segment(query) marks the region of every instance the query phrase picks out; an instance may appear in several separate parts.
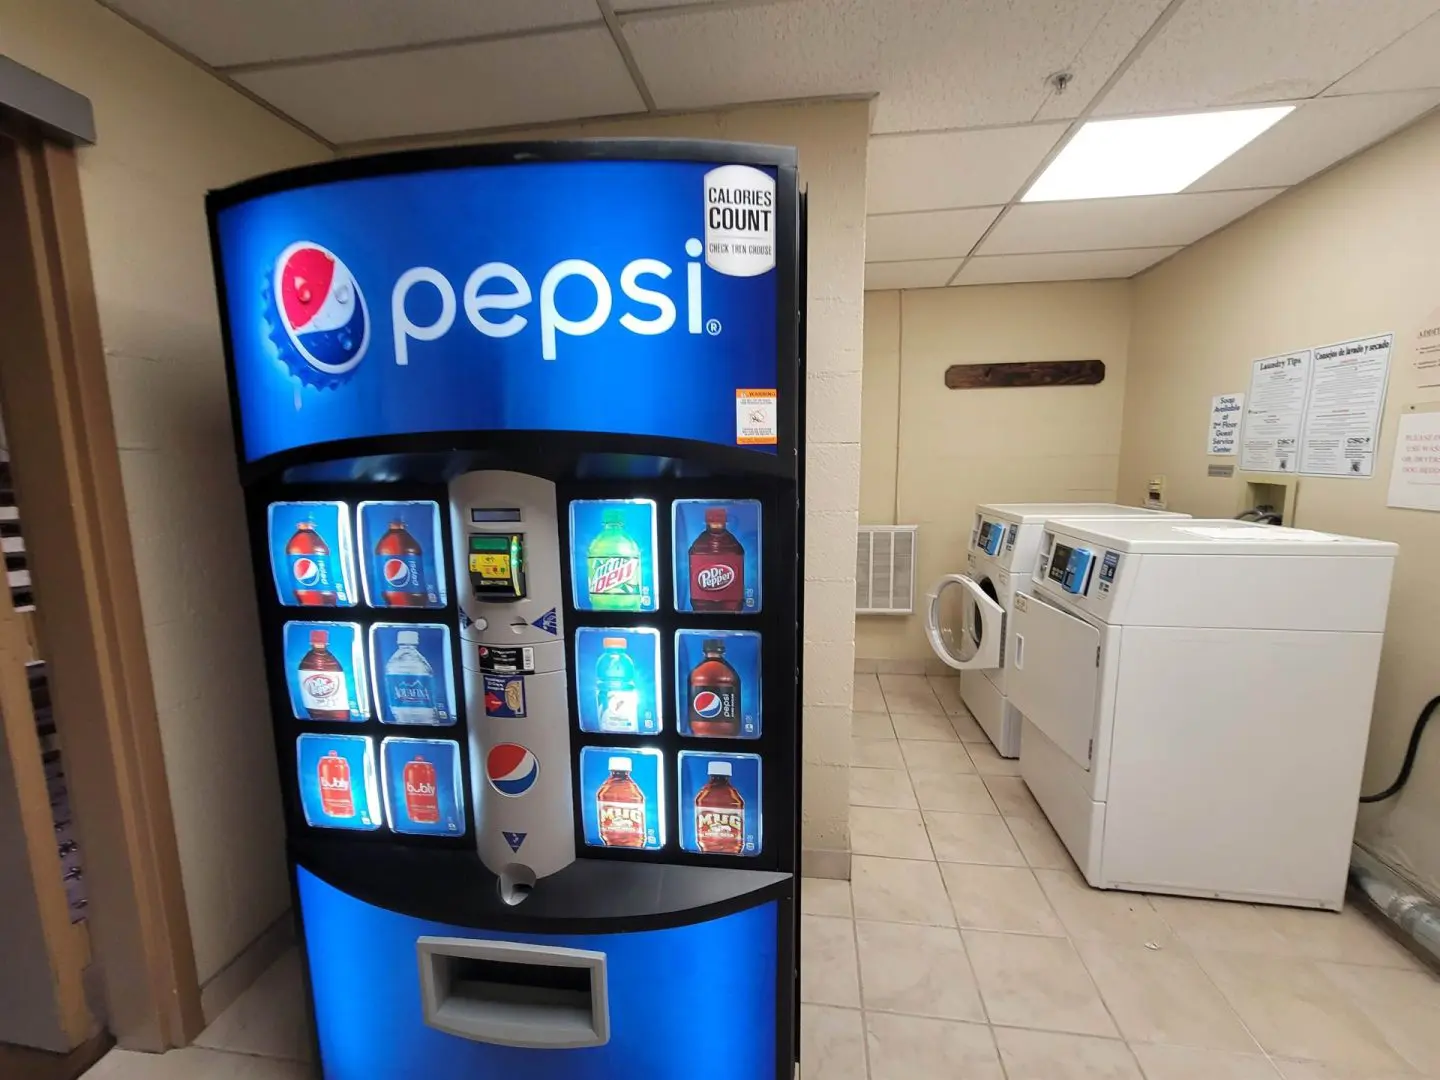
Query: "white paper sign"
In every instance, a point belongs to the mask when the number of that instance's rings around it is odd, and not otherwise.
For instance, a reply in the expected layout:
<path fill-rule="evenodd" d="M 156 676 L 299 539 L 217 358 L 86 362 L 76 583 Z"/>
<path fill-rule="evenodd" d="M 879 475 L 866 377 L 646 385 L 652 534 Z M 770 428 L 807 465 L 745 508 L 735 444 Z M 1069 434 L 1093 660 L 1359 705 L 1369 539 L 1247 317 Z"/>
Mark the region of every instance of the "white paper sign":
<path fill-rule="evenodd" d="M 1301 444 L 1300 471 L 1305 474 L 1362 478 L 1372 476 L 1387 385 L 1393 334 L 1384 334 L 1315 348 Z"/>
<path fill-rule="evenodd" d="M 1235 455 L 1238 450 L 1239 437 L 1243 416 L 1244 394 L 1231 394 L 1212 397 L 1208 455 Z"/>
<path fill-rule="evenodd" d="M 1400 417 L 1396 441 L 1387 503 L 1390 507 L 1440 511 L 1440 412 L 1410 412 Z"/>
<path fill-rule="evenodd" d="M 1297 472 L 1298 454 L 1311 366 L 1311 350 L 1301 351 L 1254 361 L 1242 431 L 1240 468 L 1245 471 L 1270 472 Z"/>

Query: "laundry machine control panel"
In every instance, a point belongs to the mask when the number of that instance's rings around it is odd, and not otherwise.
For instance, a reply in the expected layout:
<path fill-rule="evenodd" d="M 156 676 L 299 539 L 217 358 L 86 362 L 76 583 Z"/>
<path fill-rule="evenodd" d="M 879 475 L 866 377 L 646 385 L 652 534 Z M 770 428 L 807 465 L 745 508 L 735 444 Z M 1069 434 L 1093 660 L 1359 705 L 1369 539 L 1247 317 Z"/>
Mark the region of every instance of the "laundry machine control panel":
<path fill-rule="evenodd" d="M 1121 552 L 1078 544 L 1074 540 L 1046 530 L 1034 575 L 1035 588 L 1050 593 L 1084 610 L 1103 616 L 1110 610 L 1116 597 L 1124 557 Z"/>
<path fill-rule="evenodd" d="M 1004 544 L 1007 528 L 1005 523 L 993 520 L 978 515 L 972 542 L 973 549 L 993 558 L 1000 553 Z"/>

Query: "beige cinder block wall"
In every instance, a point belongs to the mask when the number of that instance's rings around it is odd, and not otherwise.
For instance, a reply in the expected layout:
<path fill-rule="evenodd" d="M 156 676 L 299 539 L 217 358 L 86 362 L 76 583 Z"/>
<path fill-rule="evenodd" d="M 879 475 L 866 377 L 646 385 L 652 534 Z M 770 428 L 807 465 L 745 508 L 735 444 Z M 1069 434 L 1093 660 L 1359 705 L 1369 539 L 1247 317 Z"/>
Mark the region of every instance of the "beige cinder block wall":
<path fill-rule="evenodd" d="M 204 206 L 204 192 L 252 175 L 331 156 L 329 151 L 90 0 L 0 0 L 0 52 L 91 98 L 99 143 L 79 153 L 81 181 L 113 407 L 195 954 L 202 984 L 215 975 L 289 907 L 281 810 L 241 496 L 236 471 Z"/>
<path fill-rule="evenodd" d="M 1417 712 L 1440 688 L 1435 628 L 1440 624 L 1440 514 L 1385 508 L 1397 417 L 1411 402 L 1440 401 L 1440 388 L 1420 389 L 1414 347 L 1418 330 L 1440 324 L 1440 115 L 1434 115 L 1334 170 L 1286 195 L 1137 279 L 1121 460 L 1120 497 L 1140 499 L 1149 474 L 1165 474 L 1170 506 L 1197 515 L 1232 516 L 1241 496 L 1238 480 L 1207 478 L 1206 469 L 1205 457 L 1208 411 L 1213 394 L 1246 391 L 1251 360 L 1289 350 L 1393 330 L 1396 340 L 1376 471 L 1372 479 L 1300 478 L 1296 522 L 1299 526 L 1398 541 L 1400 545 L 1365 773 L 1365 791 L 1379 790 L 1394 778 Z M 1392 801 L 1361 809 L 1358 840 L 1414 877 L 1433 893 L 1440 893 L 1440 732 L 1431 728 L 1407 790 Z M 1297 766 L 1303 766 L 1305 747 L 1294 747 Z"/>
<path fill-rule="evenodd" d="M 986 286 L 867 293 L 862 421 L 861 522 L 877 524 L 918 524 L 915 615 L 858 617 L 856 656 L 891 661 L 915 670 L 948 671 L 932 654 L 924 633 L 923 593 L 944 573 L 962 572 L 975 505 L 989 501 L 1110 501 L 1116 491 L 1130 321 L 1130 284 L 1127 280 Z M 1097 386 L 949 391 L 944 384 L 945 369 L 953 364 L 1079 359 L 1100 358 L 1106 363 L 1106 378 Z"/>
<path fill-rule="evenodd" d="M 495 139 L 590 137 L 681 137 L 763 142 L 797 147 L 801 184 L 809 191 L 808 344 L 805 537 L 802 858 L 805 874 L 843 878 L 849 874 L 848 787 L 854 648 L 854 548 L 859 500 L 865 190 L 869 119 L 868 102 L 843 102 L 739 109 L 680 116 L 596 122 L 507 133 Z M 450 140 L 419 140 L 406 145 L 438 145 Z"/>

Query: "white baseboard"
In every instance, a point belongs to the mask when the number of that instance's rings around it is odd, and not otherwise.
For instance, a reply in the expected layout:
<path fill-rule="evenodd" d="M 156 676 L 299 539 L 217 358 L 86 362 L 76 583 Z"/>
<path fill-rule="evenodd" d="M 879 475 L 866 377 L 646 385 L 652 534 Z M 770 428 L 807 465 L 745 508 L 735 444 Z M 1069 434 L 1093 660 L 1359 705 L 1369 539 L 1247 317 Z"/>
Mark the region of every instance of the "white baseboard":
<path fill-rule="evenodd" d="M 212 1023 L 296 941 L 294 920 L 291 912 L 287 910 L 201 988 L 202 1013 L 207 1026 Z"/>

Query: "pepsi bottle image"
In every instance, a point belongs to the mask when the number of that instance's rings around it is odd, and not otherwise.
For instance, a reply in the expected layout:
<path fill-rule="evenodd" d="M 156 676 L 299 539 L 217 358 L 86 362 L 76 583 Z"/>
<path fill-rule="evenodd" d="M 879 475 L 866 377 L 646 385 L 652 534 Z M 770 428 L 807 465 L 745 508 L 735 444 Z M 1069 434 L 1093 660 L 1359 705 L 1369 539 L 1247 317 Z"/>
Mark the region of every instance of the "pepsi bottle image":
<path fill-rule="evenodd" d="M 317 531 L 313 519 L 298 522 L 297 530 L 286 545 L 285 552 L 289 565 L 296 604 L 300 606 L 337 606 L 338 600 L 331 563 L 329 547 Z"/>
<path fill-rule="evenodd" d="M 423 548 L 408 531 L 402 519 L 391 520 L 387 531 L 376 544 L 374 561 L 377 585 L 384 604 L 391 607 L 425 607 L 428 599 L 423 562 Z"/>
<path fill-rule="evenodd" d="M 689 674 L 689 727 L 692 735 L 700 737 L 734 738 L 740 733 L 740 681 L 737 671 L 724 659 L 725 645 L 721 639 L 706 639 L 702 646 L 704 658 Z"/>

